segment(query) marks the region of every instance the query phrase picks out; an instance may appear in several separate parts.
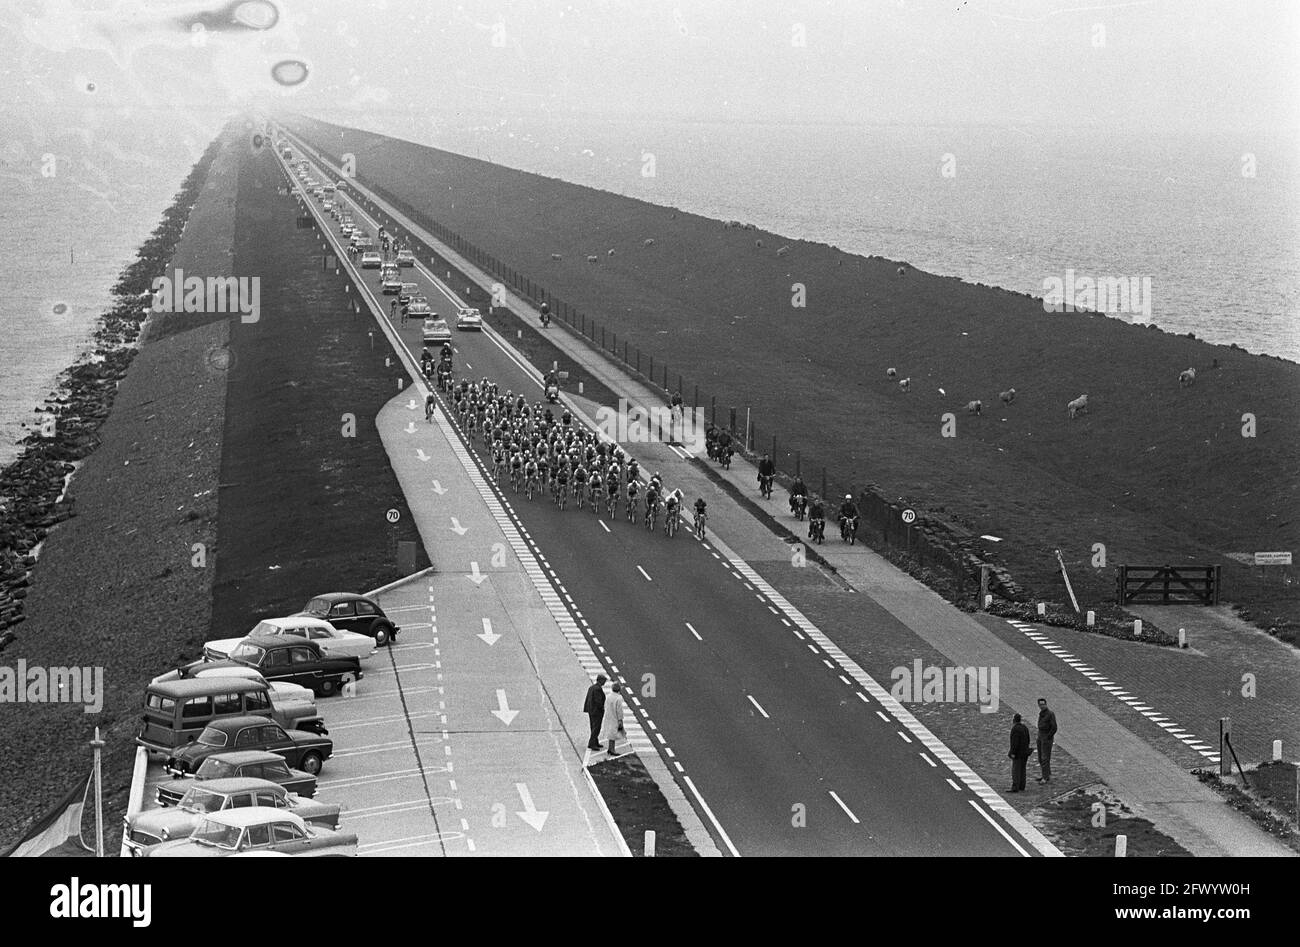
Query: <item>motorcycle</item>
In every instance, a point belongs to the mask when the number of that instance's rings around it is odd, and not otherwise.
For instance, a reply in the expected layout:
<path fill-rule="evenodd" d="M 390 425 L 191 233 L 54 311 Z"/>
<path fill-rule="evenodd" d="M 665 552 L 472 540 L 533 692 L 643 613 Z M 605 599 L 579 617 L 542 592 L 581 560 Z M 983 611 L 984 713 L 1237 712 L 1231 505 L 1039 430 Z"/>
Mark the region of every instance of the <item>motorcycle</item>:
<path fill-rule="evenodd" d="M 552 404 L 558 403 L 559 397 L 559 392 L 558 385 L 551 383 L 546 387 L 545 394 L 546 400 Z"/>
<path fill-rule="evenodd" d="M 772 494 L 773 484 L 773 475 L 765 475 L 759 474 L 759 482 L 761 495 L 766 499 L 770 499 Z"/>
<path fill-rule="evenodd" d="M 720 462 L 723 469 L 729 469 L 734 452 L 730 445 L 720 448 Z"/>
<path fill-rule="evenodd" d="M 807 505 L 807 498 L 802 494 L 796 494 L 791 497 L 790 503 L 791 509 L 797 521 L 802 521 L 804 518 Z"/>
<path fill-rule="evenodd" d="M 851 545 L 855 543 L 857 526 L 857 517 L 850 516 L 841 518 L 840 524 L 842 540 L 849 542 Z"/>
<path fill-rule="evenodd" d="M 540 308 L 540 320 L 543 326 L 544 327 L 548 327 L 551 320 L 551 316 L 549 306 L 547 303 L 543 303 Z"/>
<path fill-rule="evenodd" d="M 823 518 L 814 518 L 809 520 L 809 538 L 820 545 L 824 540 L 824 536 L 825 522 Z"/>

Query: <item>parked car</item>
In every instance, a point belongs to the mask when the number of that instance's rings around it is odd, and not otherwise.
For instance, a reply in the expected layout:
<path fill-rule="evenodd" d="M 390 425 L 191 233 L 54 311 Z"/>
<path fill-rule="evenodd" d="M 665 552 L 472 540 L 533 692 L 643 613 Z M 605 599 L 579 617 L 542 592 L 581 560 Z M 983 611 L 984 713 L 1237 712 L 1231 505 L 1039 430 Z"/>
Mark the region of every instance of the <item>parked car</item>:
<path fill-rule="evenodd" d="M 446 322 L 435 313 L 425 318 L 422 329 L 422 339 L 425 344 L 444 342 L 449 342 L 453 336 Z"/>
<path fill-rule="evenodd" d="M 314 702 L 289 701 L 278 703 L 266 682 L 227 675 L 182 680 L 178 676 L 168 680 L 155 680 L 146 686 L 141 727 L 136 738 L 138 744 L 153 752 L 170 753 L 196 739 L 212 723 L 224 719 L 254 715 L 287 728 L 319 733 L 324 733 L 324 722 L 316 711 Z"/>
<path fill-rule="evenodd" d="M 206 759 L 214 754 L 235 750 L 267 750 L 282 756 L 291 768 L 301 769 L 315 776 L 320 772 L 323 762 L 332 755 L 333 742 L 327 737 L 298 730 L 290 731 L 262 717 L 247 716 L 227 718 L 209 724 L 195 741 L 174 751 L 164 764 L 166 770 L 177 776 L 195 772 Z"/>
<path fill-rule="evenodd" d="M 361 262 L 361 268 L 378 268 L 382 263 L 382 258 L 379 252 L 368 250 L 362 253 Z"/>
<path fill-rule="evenodd" d="M 192 676 L 196 670 L 243 665 L 256 668 L 267 681 L 286 681 L 310 688 L 316 695 L 327 696 L 337 693 L 343 685 L 361 680 L 363 676 L 359 660 L 353 656 L 327 656 L 317 644 L 295 636 L 281 635 L 249 636 L 230 651 L 226 659 L 196 662 L 181 669 L 183 676 Z"/>
<path fill-rule="evenodd" d="M 150 684 L 187 680 L 193 681 L 217 678 L 235 678 L 258 682 L 267 687 L 271 705 L 271 718 L 288 729 L 304 729 L 319 733 L 326 733 L 323 721 L 317 709 L 315 693 L 309 688 L 287 681 L 268 681 L 257 668 L 239 665 L 216 665 L 212 662 L 204 661 L 179 668 L 153 679 Z M 242 713 L 261 713 L 260 707 L 255 707 L 253 701 L 245 700 L 245 706 L 249 709 L 232 710 L 231 715 Z M 196 723 L 192 735 L 197 736 L 206 721 Z M 188 720 L 198 716 L 190 709 L 185 712 Z M 223 689 L 214 687 L 213 694 Z M 228 701 L 232 708 L 238 706 Z"/>
<path fill-rule="evenodd" d="M 401 267 L 414 267 L 416 262 L 415 256 L 411 250 L 407 249 L 402 249 L 397 252 L 396 257 L 397 264 Z"/>
<path fill-rule="evenodd" d="M 160 843 L 143 852 L 146 857 L 215 857 L 260 852 L 305 856 L 354 856 L 357 850 L 357 835 L 353 833 L 308 826 L 304 820 L 292 813 L 269 807 L 253 807 L 227 810 L 203 816 L 188 838 Z"/>
<path fill-rule="evenodd" d="M 369 658 L 376 650 L 375 642 L 367 636 L 338 629 L 327 621 L 310 616 L 291 616 L 260 621 L 246 636 L 210 641 L 204 644 L 203 657 L 209 661 L 218 661 L 228 658 L 232 650 L 250 637 L 271 636 L 292 636 L 312 641 L 328 656 L 353 656 L 361 660 Z"/>
<path fill-rule="evenodd" d="M 458 307 L 456 317 L 456 326 L 458 330 L 475 330 L 482 331 L 483 327 L 483 318 L 481 313 L 477 308 Z"/>
<path fill-rule="evenodd" d="M 195 782 L 176 806 L 141 811 L 124 819 L 124 843 L 131 854 L 138 857 L 151 846 L 174 839 L 188 837 L 204 816 L 211 813 L 239 808 L 265 807 L 292 812 L 309 824 L 329 829 L 338 829 L 341 806 L 295 797 L 276 783 L 256 778 L 236 777 Z"/>
<path fill-rule="evenodd" d="M 155 799 L 160 806 L 175 806 L 195 784 L 206 780 L 235 778 L 239 777 L 262 779 L 279 785 L 289 792 L 304 798 L 314 797 L 317 786 L 316 776 L 305 771 L 291 768 L 283 757 L 271 751 L 259 750 L 238 750 L 214 754 L 207 757 L 193 774 L 175 778 L 158 784 L 155 793 Z"/>
<path fill-rule="evenodd" d="M 344 592 L 334 592 L 317 595 L 308 601 L 299 615 L 313 616 L 327 620 L 336 628 L 355 632 L 374 639 L 377 645 L 382 646 L 394 640 L 400 629 L 384 612 L 374 599 L 360 594 Z"/>

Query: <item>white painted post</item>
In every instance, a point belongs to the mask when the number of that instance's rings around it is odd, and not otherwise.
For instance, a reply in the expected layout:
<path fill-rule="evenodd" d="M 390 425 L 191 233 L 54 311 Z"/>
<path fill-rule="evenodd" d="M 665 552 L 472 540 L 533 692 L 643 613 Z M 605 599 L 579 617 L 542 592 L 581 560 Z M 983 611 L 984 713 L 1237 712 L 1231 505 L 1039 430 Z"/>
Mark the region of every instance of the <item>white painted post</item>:
<path fill-rule="evenodd" d="M 656 851 L 656 832 L 653 830 L 645 830 L 644 853 L 645 857 L 655 857 Z"/>
<path fill-rule="evenodd" d="M 1282 759 L 1282 741 L 1279 739 L 1272 742 L 1272 762 L 1280 762 Z"/>
<path fill-rule="evenodd" d="M 579 381 L 578 386 L 578 394 L 581 395 L 584 393 L 584 383 L 581 381 Z"/>
<path fill-rule="evenodd" d="M 1045 603 L 1041 602 L 1037 604 L 1037 615 L 1044 618 L 1046 609 Z"/>
<path fill-rule="evenodd" d="M 1086 623 L 1087 627 L 1095 627 L 1095 611 L 1089 610 L 1086 614 Z"/>
<path fill-rule="evenodd" d="M 984 598 L 984 607 L 986 610 L 991 607 L 993 598 L 991 594 L 986 594 Z"/>
<path fill-rule="evenodd" d="M 517 337 L 518 339 L 522 339 L 522 330 L 517 330 Z"/>
<path fill-rule="evenodd" d="M 1142 620 L 1136 619 L 1133 623 L 1133 630 L 1136 637 L 1142 637 Z"/>
<path fill-rule="evenodd" d="M 1179 647 L 1184 649 L 1188 647 L 1187 643 L 1186 632 L 1184 628 L 1179 628 L 1178 635 Z"/>
<path fill-rule="evenodd" d="M 1115 837 L 1116 848 L 1115 846 L 1115 857 L 1120 858 L 1126 857 L 1127 853 L 1127 835 L 1120 834 Z"/>

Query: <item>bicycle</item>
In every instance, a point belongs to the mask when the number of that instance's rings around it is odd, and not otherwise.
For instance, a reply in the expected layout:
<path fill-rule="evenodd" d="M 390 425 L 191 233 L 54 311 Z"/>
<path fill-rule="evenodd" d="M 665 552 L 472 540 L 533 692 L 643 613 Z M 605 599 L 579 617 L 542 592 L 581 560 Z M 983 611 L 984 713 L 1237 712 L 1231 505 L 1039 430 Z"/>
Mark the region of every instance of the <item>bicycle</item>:
<path fill-rule="evenodd" d="M 502 461 L 498 459 L 494 459 L 492 470 L 492 474 L 495 485 L 500 485 L 500 476 L 503 465 L 504 466 Z"/>
<path fill-rule="evenodd" d="M 556 502 L 560 511 L 564 510 L 566 506 L 569 492 L 569 488 L 567 482 L 558 488 Z"/>
<path fill-rule="evenodd" d="M 705 530 L 707 514 L 697 510 L 694 515 L 694 531 L 696 538 L 702 541 L 705 539 Z"/>
<path fill-rule="evenodd" d="M 634 524 L 639 502 L 638 497 L 634 495 L 629 495 L 627 502 L 627 510 L 626 510 L 628 522 Z"/>
<path fill-rule="evenodd" d="M 616 492 L 609 492 L 607 496 L 607 516 L 612 522 L 616 517 L 618 497 Z"/>
<path fill-rule="evenodd" d="M 526 488 L 526 495 L 528 500 L 533 500 L 538 486 L 538 479 L 535 474 L 527 477 Z"/>
<path fill-rule="evenodd" d="M 824 519 L 818 518 L 810 519 L 809 532 L 809 538 L 820 545 L 824 540 L 825 523 Z"/>
<path fill-rule="evenodd" d="M 657 526 L 659 507 L 660 505 L 657 501 L 652 503 L 647 503 L 647 508 L 645 516 L 645 525 L 647 530 L 653 532 Z"/>
<path fill-rule="evenodd" d="M 425 410 L 426 422 L 432 423 L 435 405 L 435 400 L 432 395 L 431 395 L 426 398 Z"/>
<path fill-rule="evenodd" d="M 680 513 L 675 506 L 666 513 L 665 524 L 665 535 L 669 538 L 673 538 L 677 530 Z"/>
<path fill-rule="evenodd" d="M 585 485 L 581 483 L 577 483 L 574 490 L 576 503 L 579 510 L 583 510 L 585 507 L 586 492 Z"/>
<path fill-rule="evenodd" d="M 773 475 L 760 475 L 759 479 L 760 485 L 760 493 L 766 499 L 771 499 L 773 486 Z"/>
<path fill-rule="evenodd" d="M 847 541 L 851 545 L 855 544 L 856 537 L 857 521 L 857 517 L 843 517 L 840 522 L 842 540 Z"/>
<path fill-rule="evenodd" d="M 511 480 L 513 492 L 517 494 L 519 493 L 522 485 L 522 476 L 520 468 L 513 468 L 511 474 Z"/>

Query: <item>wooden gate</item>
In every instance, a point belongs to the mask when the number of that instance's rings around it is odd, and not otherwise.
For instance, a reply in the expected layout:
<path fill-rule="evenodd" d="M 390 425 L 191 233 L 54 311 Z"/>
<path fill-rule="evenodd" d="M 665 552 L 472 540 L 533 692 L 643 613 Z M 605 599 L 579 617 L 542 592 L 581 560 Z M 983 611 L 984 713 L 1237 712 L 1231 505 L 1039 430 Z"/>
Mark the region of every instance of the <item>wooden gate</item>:
<path fill-rule="evenodd" d="M 1217 566 L 1136 566 L 1120 565 L 1117 571 L 1117 601 L 1119 605 L 1136 604 L 1193 604 L 1218 605 L 1221 586 L 1221 568 Z"/>

